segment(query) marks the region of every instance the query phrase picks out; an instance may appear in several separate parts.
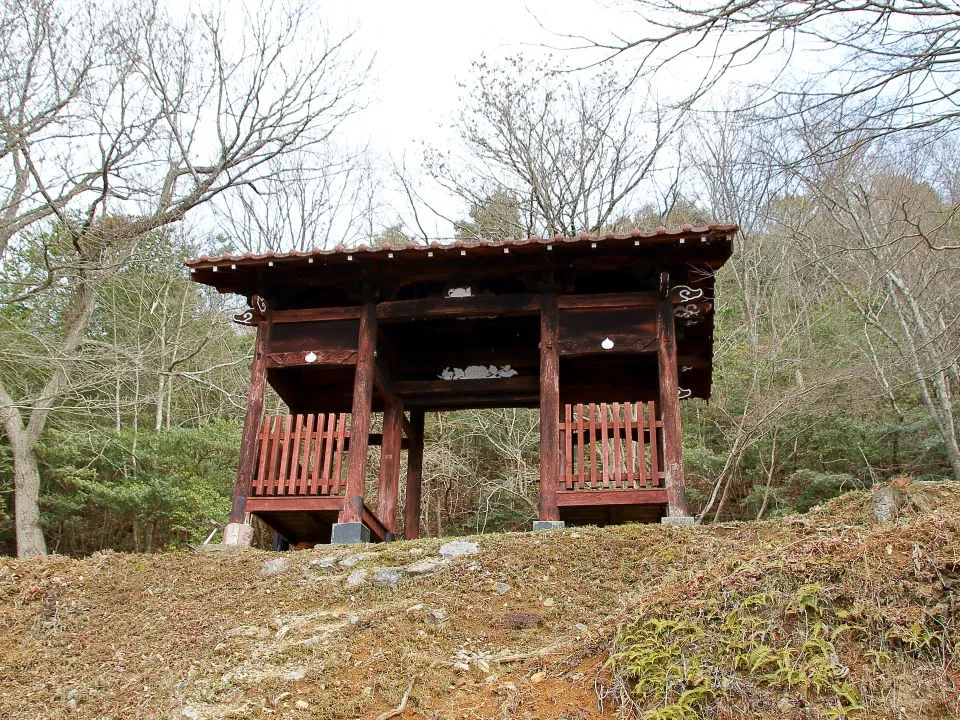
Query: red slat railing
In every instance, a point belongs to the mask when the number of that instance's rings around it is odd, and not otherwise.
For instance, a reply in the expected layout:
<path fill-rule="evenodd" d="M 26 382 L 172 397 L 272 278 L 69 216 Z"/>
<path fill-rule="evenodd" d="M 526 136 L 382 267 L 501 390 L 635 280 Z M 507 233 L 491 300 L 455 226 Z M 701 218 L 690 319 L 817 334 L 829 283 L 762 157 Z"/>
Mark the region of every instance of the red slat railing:
<path fill-rule="evenodd" d="M 289 415 L 289 416 L 268 415 L 263 418 L 258 438 L 257 472 L 252 483 L 251 495 L 259 497 L 268 496 L 317 496 L 340 495 L 343 489 L 347 464 L 345 457 L 350 433 L 347 427 L 347 413 Z"/>
<path fill-rule="evenodd" d="M 559 442 L 562 474 L 559 484 L 560 490 L 601 490 L 660 488 L 664 486 L 662 467 L 662 433 L 654 402 L 640 403 L 566 404 L 561 417 Z"/>

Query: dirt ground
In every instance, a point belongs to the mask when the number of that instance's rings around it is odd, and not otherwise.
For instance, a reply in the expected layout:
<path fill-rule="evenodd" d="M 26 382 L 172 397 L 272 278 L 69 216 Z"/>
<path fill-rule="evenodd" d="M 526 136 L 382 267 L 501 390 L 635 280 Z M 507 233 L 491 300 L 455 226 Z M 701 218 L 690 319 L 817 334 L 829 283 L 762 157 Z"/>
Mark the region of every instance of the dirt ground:
<path fill-rule="evenodd" d="M 381 587 L 370 582 L 376 568 L 400 568 L 438 556 L 439 538 L 372 546 L 329 547 L 278 554 L 255 551 L 130 555 L 105 552 L 81 560 L 57 556 L 33 560 L 0 559 L 0 718 L 61 718 L 240 718 L 383 719 L 523 718 L 581 720 L 615 716 L 625 695 L 607 663 L 614 636 L 639 603 L 666 578 L 684 577 L 690 593 L 711 566 L 755 553 L 780 554 L 812 537 L 826 538 L 874 524 L 868 495 L 851 494 L 807 515 L 774 521 L 698 527 L 643 525 L 477 536 L 478 554 L 456 558 L 432 573 L 414 576 L 401 570 L 397 587 Z M 926 518 L 960 517 L 960 484 L 945 483 L 906 488 L 908 499 L 890 526 Z M 264 574 L 265 562 L 281 558 L 287 562 L 278 572 Z M 349 566 L 339 562 L 358 552 L 372 553 Z M 368 571 L 364 581 L 348 584 L 358 569 Z"/>

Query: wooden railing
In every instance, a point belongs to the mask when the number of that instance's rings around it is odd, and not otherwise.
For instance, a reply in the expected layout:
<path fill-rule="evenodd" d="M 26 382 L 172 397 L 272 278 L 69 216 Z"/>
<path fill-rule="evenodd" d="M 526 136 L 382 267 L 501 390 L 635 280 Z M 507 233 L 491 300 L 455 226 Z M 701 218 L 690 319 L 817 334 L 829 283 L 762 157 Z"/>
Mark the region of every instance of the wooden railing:
<path fill-rule="evenodd" d="M 257 469 L 252 485 L 252 496 L 316 496 L 339 495 L 344 491 L 347 463 L 345 457 L 349 435 L 347 413 L 265 416 L 259 433 Z"/>
<path fill-rule="evenodd" d="M 663 488 L 661 424 L 656 415 L 655 403 L 643 403 L 612 403 L 565 405 L 560 427 L 561 476 L 559 486 L 561 490 L 628 489 Z"/>

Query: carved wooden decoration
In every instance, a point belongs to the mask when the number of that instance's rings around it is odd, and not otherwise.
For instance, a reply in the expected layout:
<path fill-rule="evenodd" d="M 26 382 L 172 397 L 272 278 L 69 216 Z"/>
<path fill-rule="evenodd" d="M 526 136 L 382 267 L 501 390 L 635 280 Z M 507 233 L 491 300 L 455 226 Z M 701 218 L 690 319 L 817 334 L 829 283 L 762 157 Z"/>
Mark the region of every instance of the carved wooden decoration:
<path fill-rule="evenodd" d="M 261 322 L 264 318 L 268 308 L 268 304 L 264 298 L 255 294 L 250 299 L 250 305 L 247 310 L 233 316 L 233 321 L 238 324 L 250 326 L 256 325 Z"/>

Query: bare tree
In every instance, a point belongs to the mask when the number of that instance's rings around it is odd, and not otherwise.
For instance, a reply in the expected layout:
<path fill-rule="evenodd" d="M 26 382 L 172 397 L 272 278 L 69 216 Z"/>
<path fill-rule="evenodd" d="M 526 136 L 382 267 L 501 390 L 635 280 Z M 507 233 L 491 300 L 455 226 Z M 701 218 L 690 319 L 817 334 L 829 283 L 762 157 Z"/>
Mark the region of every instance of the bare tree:
<path fill-rule="evenodd" d="M 638 109 L 636 99 L 624 93 L 618 77 L 608 70 L 586 78 L 531 65 L 521 57 L 513 57 L 503 66 L 482 62 L 475 64 L 470 80 L 465 85 L 464 112 L 455 124 L 466 152 L 463 157 L 434 150 L 428 153 L 427 170 L 444 188 L 476 209 L 483 209 L 488 215 L 498 207 L 502 210 L 498 232 L 518 235 L 597 232 L 613 219 L 616 212 L 632 200 L 639 185 L 651 176 L 658 154 L 675 128 L 653 101 Z"/>
<path fill-rule="evenodd" d="M 762 67 L 775 75 L 765 99 L 778 99 L 787 112 L 831 109 L 839 121 L 822 140 L 831 141 L 856 133 L 860 137 L 876 137 L 898 131 L 933 126 L 954 128 L 960 115 L 957 105 L 960 64 L 960 29 L 956 5 L 948 0 L 903 0 L 896 2 L 861 2 L 845 0 L 803 0 L 787 3 L 776 0 L 633 0 L 632 5 L 645 24 L 637 36 L 588 42 L 588 47 L 602 49 L 608 57 L 627 57 L 634 61 L 637 79 L 678 64 L 696 61 L 698 81 L 681 103 L 688 105 L 714 88 L 721 79 L 735 76 L 741 69 Z M 797 73 L 798 66 L 810 70 Z"/>
<path fill-rule="evenodd" d="M 218 217 L 231 236 L 244 250 L 261 252 L 268 251 L 309 250 L 313 248 L 327 249 L 346 244 L 356 237 L 358 227 L 375 224 L 380 211 L 380 182 L 374 161 L 365 150 L 355 152 L 339 151 L 328 147 L 274 158 L 268 165 L 269 172 L 255 183 L 251 183 L 217 206 Z M 368 228 L 367 236 L 374 234 Z"/>
<path fill-rule="evenodd" d="M 156 4 L 135 1 L 105 12 L 93 3 L 62 5 L 54 0 L 4 0 L 0 25 L 12 40 L 0 48 L 0 131 L 0 243 L 4 271 L 29 280 L 3 294 L 5 304 L 19 304 L 47 290 L 66 293 L 60 337 L 31 383 L 14 391 L 7 378 L 0 379 L 0 419 L 13 454 L 18 554 L 33 555 L 45 553 L 38 503 L 40 479 L 34 450 L 49 417 L 70 381 L 102 283 L 131 259 L 143 234 L 182 219 L 187 213 L 230 190 L 263 179 L 275 158 L 325 143 L 341 120 L 354 110 L 352 98 L 364 75 L 346 48 L 350 36 L 332 39 L 312 22 L 310 7 L 269 4 L 254 11 L 234 9 L 231 16 L 202 11 L 177 21 Z M 11 244 L 66 236 L 67 253 L 40 252 L 34 272 L 25 274 L 8 264 Z M 243 34 L 227 31 L 242 11 Z"/>
<path fill-rule="evenodd" d="M 887 147 L 881 143 L 863 144 L 858 152 L 849 153 L 832 162 L 795 163 L 791 166 L 810 204 L 807 208 L 788 207 L 778 218 L 811 261 L 831 279 L 864 320 L 866 347 L 882 386 L 893 397 L 890 378 L 907 376 L 943 441 L 954 477 L 960 479 L 960 440 L 957 433 L 954 401 L 960 381 L 960 255 L 957 250 L 956 208 L 927 181 L 929 167 L 935 167 L 942 148 L 925 142 Z M 878 345 L 893 351 L 889 360 L 877 349 Z"/>

